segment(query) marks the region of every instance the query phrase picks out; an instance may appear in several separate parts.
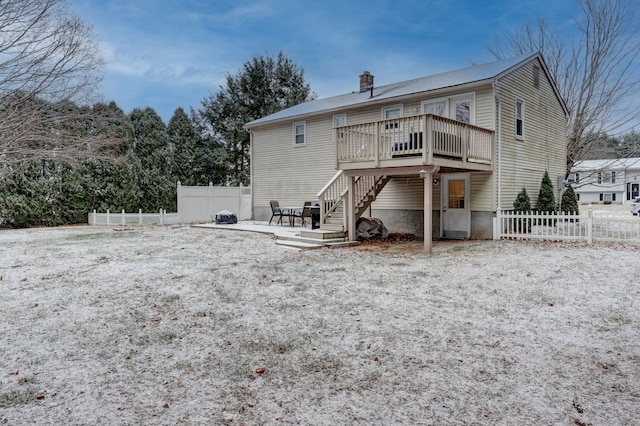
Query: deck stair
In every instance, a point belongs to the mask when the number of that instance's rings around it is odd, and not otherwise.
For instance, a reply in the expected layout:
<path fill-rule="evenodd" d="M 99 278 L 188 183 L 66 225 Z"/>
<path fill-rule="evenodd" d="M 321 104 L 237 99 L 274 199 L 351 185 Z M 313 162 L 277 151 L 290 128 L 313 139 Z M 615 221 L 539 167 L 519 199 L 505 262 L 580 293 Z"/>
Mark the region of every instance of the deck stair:
<path fill-rule="evenodd" d="M 343 231 L 335 231 L 304 229 L 296 236 L 277 236 L 276 244 L 299 249 L 314 249 L 326 247 L 331 248 L 349 246 L 360 244 L 357 242 L 353 242 L 347 241 Z"/>
<path fill-rule="evenodd" d="M 345 197 L 347 196 L 348 190 L 346 177 L 340 171 L 319 195 L 320 199 L 324 200 L 326 208 L 325 216 L 321 220 L 320 229 L 326 231 L 345 232 L 347 227 L 345 221 Z M 356 200 L 355 211 L 355 220 L 359 219 L 371 205 L 381 191 L 390 180 L 389 176 L 382 175 L 380 176 L 360 176 L 356 178 L 354 187 Z"/>

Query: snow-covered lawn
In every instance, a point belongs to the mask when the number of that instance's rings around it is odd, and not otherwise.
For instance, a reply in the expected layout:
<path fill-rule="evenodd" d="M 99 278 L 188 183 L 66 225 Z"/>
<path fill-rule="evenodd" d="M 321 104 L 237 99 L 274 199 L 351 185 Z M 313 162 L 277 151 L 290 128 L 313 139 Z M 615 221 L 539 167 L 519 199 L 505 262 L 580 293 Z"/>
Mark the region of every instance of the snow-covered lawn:
<path fill-rule="evenodd" d="M 421 252 L 422 242 L 386 246 L 364 245 L 354 248 L 297 251 L 276 246 L 270 236 L 254 233 L 183 227 L 153 227 L 122 231 L 106 228 L 80 227 L 0 231 L 0 424 L 482 424 L 633 425 L 640 420 L 640 250 L 634 246 L 481 241 L 436 242 L 431 257 Z"/>

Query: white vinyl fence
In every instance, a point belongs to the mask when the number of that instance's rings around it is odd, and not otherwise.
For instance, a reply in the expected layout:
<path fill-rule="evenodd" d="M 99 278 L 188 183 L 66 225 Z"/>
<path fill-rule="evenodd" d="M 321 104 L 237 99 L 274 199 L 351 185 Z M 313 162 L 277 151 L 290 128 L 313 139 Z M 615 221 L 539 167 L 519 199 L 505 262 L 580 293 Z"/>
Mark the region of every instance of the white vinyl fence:
<path fill-rule="evenodd" d="M 215 215 L 223 210 L 227 210 L 236 214 L 238 220 L 250 220 L 252 215 L 251 204 L 251 187 L 237 187 L 203 186 L 182 186 L 178 181 L 177 192 L 177 213 L 168 213 L 164 210 L 152 213 L 133 212 L 128 213 L 123 210 L 119 212 L 98 213 L 95 210 L 88 215 L 88 225 L 141 225 L 156 224 L 163 225 L 209 222 L 215 221 Z"/>
<path fill-rule="evenodd" d="M 640 218 L 635 216 L 605 213 L 599 212 L 595 215 L 590 205 L 586 211 L 578 214 L 557 213 L 519 212 L 498 210 L 494 219 L 494 240 L 500 239 L 570 241 L 583 241 L 590 244 L 596 241 L 631 241 L 640 242 Z"/>

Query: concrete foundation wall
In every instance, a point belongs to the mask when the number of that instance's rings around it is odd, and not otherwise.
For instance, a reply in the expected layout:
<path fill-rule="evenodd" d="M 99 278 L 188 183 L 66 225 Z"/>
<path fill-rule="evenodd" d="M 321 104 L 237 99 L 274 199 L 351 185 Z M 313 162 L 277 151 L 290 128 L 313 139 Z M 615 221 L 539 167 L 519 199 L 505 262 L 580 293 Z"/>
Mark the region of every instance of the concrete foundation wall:
<path fill-rule="evenodd" d="M 415 235 L 420 237 L 424 236 L 423 215 L 423 210 L 406 210 L 372 209 L 371 217 L 380 219 L 390 233 L 406 233 Z M 471 221 L 471 238 L 478 239 L 493 239 L 493 221 L 494 213 L 490 212 L 472 212 Z M 440 211 L 435 209 L 432 213 L 432 225 L 433 229 L 432 238 L 440 238 Z M 262 208 L 254 207 L 254 219 L 260 221 L 268 221 L 271 216 L 271 210 L 268 208 Z"/>
<path fill-rule="evenodd" d="M 376 210 L 374 209 L 371 216 L 381 220 L 389 232 L 394 233 L 407 233 L 419 236 L 424 236 L 423 215 L 423 210 Z M 471 238 L 480 239 L 493 239 L 493 220 L 494 214 L 491 212 L 475 212 L 471 211 Z M 432 228 L 433 226 L 432 238 L 440 238 L 440 211 L 435 209 L 432 213 Z"/>

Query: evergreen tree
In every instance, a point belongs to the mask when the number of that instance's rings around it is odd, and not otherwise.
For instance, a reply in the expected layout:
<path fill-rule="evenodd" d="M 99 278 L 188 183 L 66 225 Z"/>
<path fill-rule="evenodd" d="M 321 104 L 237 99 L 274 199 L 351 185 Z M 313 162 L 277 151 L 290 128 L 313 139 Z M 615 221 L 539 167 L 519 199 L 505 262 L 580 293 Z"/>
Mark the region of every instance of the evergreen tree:
<path fill-rule="evenodd" d="M 556 209 L 556 205 L 553 185 L 547 171 L 545 171 L 542 180 L 538 196 L 537 201 L 536 207 L 538 212 L 553 213 Z"/>
<path fill-rule="evenodd" d="M 163 209 L 170 211 L 176 211 L 176 188 L 177 180 L 171 175 L 173 168 L 173 153 L 169 144 L 166 127 L 162 120 L 152 108 L 148 107 L 143 110 L 138 108 L 134 109 L 129 116 L 132 125 L 133 133 L 132 149 L 133 157 L 131 162 L 141 196 L 139 200 L 139 207 L 145 212 L 153 212 Z"/>
<path fill-rule="evenodd" d="M 574 191 L 571 185 L 567 185 L 562 195 L 561 202 L 561 208 L 563 212 L 568 213 L 579 214 L 579 205 Z"/>
<path fill-rule="evenodd" d="M 170 120 L 167 129 L 169 141 L 174 153 L 173 172 L 173 177 L 182 183 L 182 185 L 197 185 L 198 152 L 197 150 L 198 144 L 198 139 L 195 127 L 185 112 L 182 108 L 177 108 Z"/>
<path fill-rule="evenodd" d="M 526 213 L 531 213 L 531 202 L 525 187 L 524 186 L 518 194 L 513 204 L 515 212 Z M 531 223 L 530 219 L 524 219 L 518 218 L 513 220 L 513 228 L 520 232 L 528 232 L 531 227 Z"/>
<path fill-rule="evenodd" d="M 304 72 L 281 52 L 276 57 L 259 55 L 246 63 L 237 75 L 227 75 L 226 85 L 217 93 L 203 100 L 198 115 L 201 129 L 205 129 L 213 140 L 210 145 L 221 144 L 224 148 L 224 162 L 228 171 L 227 183 L 248 185 L 250 180 L 249 153 L 250 136 L 243 126 L 251 121 L 314 98 L 309 86 L 304 80 Z"/>
<path fill-rule="evenodd" d="M 526 190 L 527 189 L 523 187 L 521 191 L 518 194 L 513 204 L 514 208 L 514 211 L 519 212 L 531 212 L 531 204 L 530 199 Z"/>

